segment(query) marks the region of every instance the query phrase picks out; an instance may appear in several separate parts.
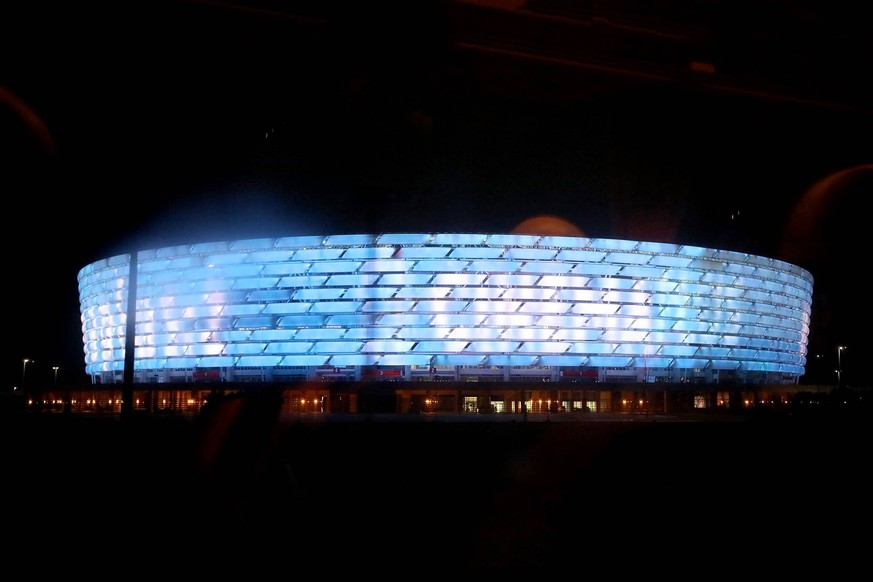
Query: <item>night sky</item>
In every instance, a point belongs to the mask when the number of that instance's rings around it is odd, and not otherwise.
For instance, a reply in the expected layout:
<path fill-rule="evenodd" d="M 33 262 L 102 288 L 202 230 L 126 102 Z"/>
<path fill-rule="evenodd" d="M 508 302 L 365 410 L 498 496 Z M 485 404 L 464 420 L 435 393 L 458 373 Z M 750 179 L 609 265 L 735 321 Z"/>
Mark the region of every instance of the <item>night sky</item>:
<path fill-rule="evenodd" d="M 407 26 L 399 27 L 378 10 L 342 14 L 329 24 L 240 11 L 229 14 L 207 3 L 159 2 L 150 9 L 46 8 L 38 1 L 3 18 L 15 31 L 3 37 L 0 85 L 0 188 L 7 205 L 5 230 L 7 335 L 0 388 L 7 390 L 21 381 L 23 357 L 35 360 L 27 369 L 28 379 L 51 381 L 52 366 L 60 366 L 60 381 L 85 382 L 76 272 L 92 261 L 133 250 L 180 243 L 248 237 L 391 232 L 508 232 L 528 217 L 553 214 L 578 226 L 588 236 L 681 243 L 761 254 L 809 268 L 816 279 L 809 353 L 825 356 L 808 366 L 805 381 L 835 381 L 836 346 L 843 343 L 844 382 L 866 382 L 851 369 L 870 344 L 859 331 L 867 308 L 863 282 L 858 278 L 868 262 L 868 199 L 873 183 L 873 111 L 695 88 L 678 83 L 599 83 L 588 92 L 561 88 L 570 73 L 524 61 L 496 64 L 453 45 L 452 29 L 437 1 L 418 11 L 393 7 Z"/>

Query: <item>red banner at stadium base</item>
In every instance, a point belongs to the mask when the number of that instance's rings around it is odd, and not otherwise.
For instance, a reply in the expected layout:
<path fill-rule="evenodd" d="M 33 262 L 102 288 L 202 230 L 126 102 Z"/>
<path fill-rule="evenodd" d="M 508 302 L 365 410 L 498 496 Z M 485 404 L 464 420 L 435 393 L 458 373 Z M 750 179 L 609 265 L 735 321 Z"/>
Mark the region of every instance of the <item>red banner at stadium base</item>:
<path fill-rule="evenodd" d="M 598 370 L 564 370 L 561 372 L 563 377 L 574 377 L 597 378 L 598 376 Z"/>
<path fill-rule="evenodd" d="M 402 370 L 366 370 L 361 374 L 365 377 L 398 377 L 402 375 Z"/>

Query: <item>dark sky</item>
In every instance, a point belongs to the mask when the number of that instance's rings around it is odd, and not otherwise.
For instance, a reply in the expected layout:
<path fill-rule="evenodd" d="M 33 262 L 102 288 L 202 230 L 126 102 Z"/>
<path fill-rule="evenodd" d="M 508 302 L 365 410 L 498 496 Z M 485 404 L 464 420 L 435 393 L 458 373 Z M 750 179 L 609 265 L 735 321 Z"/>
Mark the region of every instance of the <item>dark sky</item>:
<path fill-rule="evenodd" d="M 27 376 L 51 378 L 51 366 L 61 366 L 61 380 L 85 381 L 76 275 L 89 262 L 124 252 L 178 243 L 248 237 L 397 231 L 458 232 L 508 232 L 528 217 L 549 213 L 574 223 L 589 236 L 683 243 L 748 252 L 795 262 L 816 276 L 810 350 L 832 361 L 807 370 L 831 382 L 838 343 L 850 346 L 843 354 L 844 379 L 850 377 L 851 359 L 869 344 L 857 328 L 864 315 L 862 273 L 868 258 L 865 237 L 873 158 L 871 109 L 691 86 L 683 82 L 628 82 L 628 78 L 588 78 L 582 71 L 524 58 L 497 59 L 465 49 L 442 2 L 430 2 L 415 11 L 390 2 L 309 19 L 303 2 L 294 17 L 263 11 L 225 10 L 207 2 L 155 2 L 146 7 L 104 8 L 101 3 L 61 8 L 36 1 L 2 19 L 13 32 L 3 35 L 0 87 L 1 190 L 6 201 L 7 329 L 13 346 L 4 350 L 3 389 L 21 382 L 22 358 L 34 359 Z"/>

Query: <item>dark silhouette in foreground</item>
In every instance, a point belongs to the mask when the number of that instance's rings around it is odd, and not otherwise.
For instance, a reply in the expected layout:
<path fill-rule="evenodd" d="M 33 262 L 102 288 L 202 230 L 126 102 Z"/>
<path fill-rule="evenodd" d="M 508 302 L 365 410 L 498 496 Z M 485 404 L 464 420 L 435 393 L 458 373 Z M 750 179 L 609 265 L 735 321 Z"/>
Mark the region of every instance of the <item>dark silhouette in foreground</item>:
<path fill-rule="evenodd" d="M 34 539 L 70 556 L 88 554 L 98 548 L 112 559 L 126 556 L 146 569 L 168 548 L 203 574 L 242 564 L 253 571 L 305 562 L 319 564 L 328 571 L 395 572 L 414 567 L 433 573 L 444 568 L 510 573 L 550 569 L 582 560 L 615 560 L 629 552 L 638 559 L 659 557 L 661 565 L 712 560 L 711 551 L 737 552 L 740 560 L 762 550 L 786 560 L 830 556 L 835 533 L 870 527 L 872 482 L 868 462 L 873 426 L 868 416 L 836 411 L 757 415 L 731 420 L 662 418 L 559 422 L 451 422 L 446 419 L 413 422 L 309 420 L 280 416 L 281 400 L 270 393 L 215 399 L 195 419 L 150 416 L 130 418 L 19 414 L 3 425 L 2 446 L 7 489 L 3 508 L 12 548 L 35 550 Z M 859 538 L 840 537 L 841 552 L 848 552 Z"/>

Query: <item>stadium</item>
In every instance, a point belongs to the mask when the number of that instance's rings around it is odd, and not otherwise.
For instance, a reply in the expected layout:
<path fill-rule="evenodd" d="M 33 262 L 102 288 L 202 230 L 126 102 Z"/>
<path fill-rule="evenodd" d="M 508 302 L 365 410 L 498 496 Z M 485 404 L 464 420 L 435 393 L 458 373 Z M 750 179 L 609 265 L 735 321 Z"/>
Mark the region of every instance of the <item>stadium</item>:
<path fill-rule="evenodd" d="M 389 233 L 250 239 L 166 247 L 115 256 L 84 266 L 78 276 L 86 372 L 95 384 L 122 384 L 127 369 L 133 384 L 367 382 L 450 383 L 571 383 L 581 386 L 645 383 L 683 384 L 794 385 L 804 373 L 814 279 L 806 270 L 779 260 L 737 252 L 666 243 L 550 235 L 452 233 Z M 518 410 L 527 397 L 501 399 L 495 411 Z M 600 409 L 584 397 L 566 403 L 567 407 Z M 471 404 L 453 403 L 453 408 L 466 411 Z M 127 345 L 133 346 L 133 357 L 126 363 Z"/>

